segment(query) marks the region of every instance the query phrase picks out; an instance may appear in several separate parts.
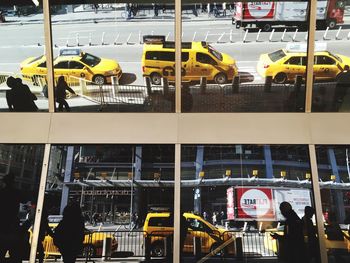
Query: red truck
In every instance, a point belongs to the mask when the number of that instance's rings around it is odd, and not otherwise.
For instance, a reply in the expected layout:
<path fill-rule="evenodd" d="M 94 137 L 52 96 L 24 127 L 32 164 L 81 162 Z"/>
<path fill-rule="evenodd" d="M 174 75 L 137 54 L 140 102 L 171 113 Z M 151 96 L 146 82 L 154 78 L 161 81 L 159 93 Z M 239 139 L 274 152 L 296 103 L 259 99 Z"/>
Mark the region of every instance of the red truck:
<path fill-rule="evenodd" d="M 232 23 L 236 25 L 236 28 L 251 26 L 255 25 L 255 26 L 263 31 L 270 31 L 274 25 L 292 26 L 296 26 L 300 28 L 307 29 L 308 6 L 308 2 L 303 2 L 237 2 L 235 6 L 235 11 L 232 18 Z M 343 17 L 344 18 L 345 0 L 322 0 L 317 2 L 317 29 L 324 29 L 328 27 L 332 29 L 336 27 L 336 25 L 344 23 Z"/>

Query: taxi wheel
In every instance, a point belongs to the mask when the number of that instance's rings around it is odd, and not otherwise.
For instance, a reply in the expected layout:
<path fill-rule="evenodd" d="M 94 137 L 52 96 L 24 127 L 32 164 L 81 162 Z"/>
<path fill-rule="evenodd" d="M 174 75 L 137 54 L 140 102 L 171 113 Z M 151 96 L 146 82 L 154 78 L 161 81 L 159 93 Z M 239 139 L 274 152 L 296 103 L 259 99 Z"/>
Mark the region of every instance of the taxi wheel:
<path fill-rule="evenodd" d="M 274 81 L 275 83 L 280 84 L 284 84 L 287 80 L 287 75 L 284 73 L 279 73 L 275 76 Z"/>
<path fill-rule="evenodd" d="M 227 83 L 227 76 L 223 73 L 218 73 L 215 77 L 214 79 L 216 84 L 223 84 Z"/>
<path fill-rule="evenodd" d="M 102 75 L 95 75 L 93 78 L 93 82 L 98 85 L 102 85 L 106 83 L 105 77 Z"/>
<path fill-rule="evenodd" d="M 150 76 L 152 84 L 157 85 L 161 85 L 161 75 L 158 73 L 152 73 Z"/>
<path fill-rule="evenodd" d="M 164 257 L 165 255 L 164 247 L 164 243 L 160 242 L 154 242 L 151 247 L 151 255 L 157 257 Z"/>

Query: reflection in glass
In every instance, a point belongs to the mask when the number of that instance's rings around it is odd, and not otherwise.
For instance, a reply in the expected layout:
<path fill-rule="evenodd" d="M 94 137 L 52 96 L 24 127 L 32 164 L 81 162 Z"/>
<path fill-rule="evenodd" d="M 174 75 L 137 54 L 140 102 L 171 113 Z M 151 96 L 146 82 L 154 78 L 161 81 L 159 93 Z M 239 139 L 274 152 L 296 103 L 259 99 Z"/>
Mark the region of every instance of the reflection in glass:
<path fill-rule="evenodd" d="M 309 220 L 303 219 L 306 207 L 314 207 L 308 151 L 306 146 L 292 145 L 187 145 L 182 147 L 181 180 L 181 205 L 186 221 L 180 229 L 187 228 L 187 233 L 182 250 L 182 257 L 190 259 L 194 257 L 199 259 L 205 256 L 211 257 L 242 258 L 257 257 L 261 258 L 274 257 L 281 259 L 292 255 L 314 257 L 320 253 L 316 248 L 316 253 L 304 244 L 303 231 L 303 222 L 307 221 L 311 230 L 316 232 L 316 223 L 313 215 L 309 216 Z M 292 210 L 285 211 L 279 207 L 284 202 L 290 202 Z M 300 241 L 293 239 L 288 232 L 288 228 L 293 228 Z M 287 242 L 295 242 L 294 246 L 286 250 L 283 246 Z M 296 253 L 299 247 L 300 251 Z"/>
<path fill-rule="evenodd" d="M 31 242 L 29 238 L 34 224 L 36 208 L 42 164 L 44 146 L 38 145 L 26 145 L 0 144 L 0 205 L 2 212 L 0 219 L 0 223 L 2 227 L 0 230 L 0 261 L 5 263 L 5 259 L 15 262 L 24 260 L 28 260 L 29 256 Z"/>
<path fill-rule="evenodd" d="M 349 164 L 349 146 L 319 146 L 316 148 L 318 156 L 324 156 L 318 162 L 318 170 L 320 179 L 320 183 L 322 204 L 322 209 L 324 221 L 325 232 L 327 236 L 326 243 L 327 250 L 329 261 L 333 260 L 333 262 L 345 262 L 349 260 L 350 256 L 348 249 L 348 245 L 350 240 L 349 234 L 350 220 L 350 212 L 349 208 L 350 198 L 349 185 L 350 181 Z"/>
<path fill-rule="evenodd" d="M 79 253 L 78 258 L 91 258 L 102 257 L 104 242 L 109 242 L 110 246 L 109 257 L 115 258 L 126 257 L 141 257 L 148 258 L 153 257 L 172 258 L 171 250 L 173 233 L 174 173 L 174 145 L 56 145 L 51 148 L 49 172 L 46 184 L 46 193 L 45 200 L 49 214 L 48 218 L 50 227 L 54 229 L 60 221 L 65 207 L 70 204 L 76 204 L 81 208 L 84 218 L 86 230 L 83 243 L 84 249 Z M 60 252 L 51 236 L 47 235 L 44 239 L 44 247 L 48 248 L 46 252 L 49 257 L 59 256 Z"/>

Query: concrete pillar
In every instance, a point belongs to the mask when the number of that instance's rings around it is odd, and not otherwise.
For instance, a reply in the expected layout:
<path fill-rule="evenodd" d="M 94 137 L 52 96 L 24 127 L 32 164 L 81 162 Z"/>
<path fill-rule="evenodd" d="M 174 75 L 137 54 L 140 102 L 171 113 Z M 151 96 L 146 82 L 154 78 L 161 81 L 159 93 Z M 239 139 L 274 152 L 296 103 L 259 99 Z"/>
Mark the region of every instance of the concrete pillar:
<path fill-rule="evenodd" d="M 64 177 L 64 183 L 69 182 L 71 182 L 72 175 L 72 171 L 74 159 L 74 146 L 69 146 L 67 147 L 66 158 L 65 168 Z M 63 184 L 61 200 L 60 209 L 60 214 L 62 214 L 64 209 L 68 203 L 69 195 L 69 188 L 65 185 Z"/>
<path fill-rule="evenodd" d="M 196 179 L 198 179 L 200 178 L 199 174 L 203 169 L 204 159 L 204 146 L 197 146 L 196 165 Z M 196 187 L 194 190 L 194 212 L 200 214 L 202 213 L 201 202 L 201 187 Z"/>
<path fill-rule="evenodd" d="M 273 178 L 273 167 L 272 162 L 271 149 L 269 145 L 264 145 L 264 156 L 265 162 L 266 178 Z"/>

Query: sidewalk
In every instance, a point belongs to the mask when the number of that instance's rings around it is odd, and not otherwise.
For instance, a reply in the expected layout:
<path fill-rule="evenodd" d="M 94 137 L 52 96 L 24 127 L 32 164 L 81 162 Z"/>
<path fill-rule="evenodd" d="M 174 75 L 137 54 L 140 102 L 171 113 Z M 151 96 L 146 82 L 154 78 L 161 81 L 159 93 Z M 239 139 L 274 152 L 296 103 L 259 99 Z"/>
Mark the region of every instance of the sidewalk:
<path fill-rule="evenodd" d="M 53 24 L 65 23 L 69 23 L 94 22 L 113 22 L 111 21 L 120 22 L 138 22 L 147 20 L 152 21 L 174 21 L 175 17 L 174 14 L 174 10 L 167 10 L 167 12 L 163 13 L 160 10 L 158 16 L 154 16 L 153 10 L 140 10 L 136 16 L 131 18 L 132 19 L 127 19 L 127 13 L 124 9 L 112 10 L 100 10 L 96 13 L 91 10 L 84 11 L 80 8 L 76 8 L 73 13 L 68 13 L 62 14 L 52 15 L 51 19 Z M 43 14 L 37 14 L 33 15 L 16 17 L 18 16 L 5 16 L 6 22 L 1 24 L 0 25 L 25 24 L 32 24 L 43 23 Z M 202 21 L 225 20 L 231 20 L 231 13 L 227 10 L 227 17 L 215 17 L 212 15 L 210 16 L 206 13 L 202 13 L 198 11 L 198 16 L 194 16 L 189 10 L 187 11 L 183 11 L 182 16 L 182 21 Z"/>

